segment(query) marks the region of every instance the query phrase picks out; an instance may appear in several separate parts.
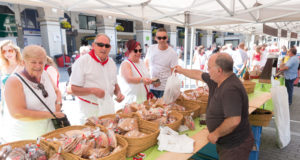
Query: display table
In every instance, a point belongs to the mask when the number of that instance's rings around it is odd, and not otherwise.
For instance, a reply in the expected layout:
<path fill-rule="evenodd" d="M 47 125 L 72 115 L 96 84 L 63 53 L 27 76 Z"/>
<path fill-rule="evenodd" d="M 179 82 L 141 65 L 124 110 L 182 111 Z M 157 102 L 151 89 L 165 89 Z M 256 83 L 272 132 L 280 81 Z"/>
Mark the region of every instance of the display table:
<path fill-rule="evenodd" d="M 182 134 L 186 134 L 190 137 L 195 140 L 194 147 L 194 152 L 190 154 L 177 153 L 164 151 L 162 152 L 158 150 L 158 145 L 156 145 L 142 152 L 146 154 L 146 158 L 143 160 L 184 160 L 189 158 L 208 143 L 207 137 L 209 133 L 206 127 L 207 126 L 200 126 L 199 122 L 199 118 L 194 119 L 196 129 L 193 131 L 187 131 L 180 133 Z M 250 94 L 249 95 L 249 114 L 250 114 L 258 108 L 265 104 L 267 102 L 271 100 L 271 93 L 267 92 L 264 91 L 266 90 L 261 90 L 261 83 L 257 84 L 257 87 L 260 87 L 260 88 L 256 88 L 254 93 Z M 131 158 L 127 158 L 127 160 L 132 160 L 132 156 Z M 265 85 L 263 89 L 266 89 Z M 270 88 L 267 89 L 268 91 Z M 272 106 L 269 107 L 272 108 Z"/>

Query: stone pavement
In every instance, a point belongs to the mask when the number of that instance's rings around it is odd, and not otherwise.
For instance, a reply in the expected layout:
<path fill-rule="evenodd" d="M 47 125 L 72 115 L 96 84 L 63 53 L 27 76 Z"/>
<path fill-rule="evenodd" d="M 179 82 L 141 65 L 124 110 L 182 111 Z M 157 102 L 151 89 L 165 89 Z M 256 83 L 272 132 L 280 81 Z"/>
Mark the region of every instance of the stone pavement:
<path fill-rule="evenodd" d="M 275 128 L 274 119 L 273 119 L 268 127 L 263 127 L 261 139 L 261 143 L 259 155 L 259 160 L 300 160 L 300 88 L 295 86 L 294 91 L 293 103 L 290 107 L 291 131 L 291 141 L 289 145 L 283 149 L 279 149 L 276 144 L 276 132 Z M 76 120 L 71 118 L 77 117 L 73 112 L 77 105 L 75 101 L 73 101 L 71 96 L 67 96 L 67 100 L 63 100 L 63 108 L 64 112 L 68 115 L 71 122 Z M 67 73 L 67 68 L 59 68 L 60 76 L 60 89 L 64 94 L 65 87 L 69 77 Z"/>
<path fill-rule="evenodd" d="M 291 134 L 291 140 L 290 144 L 286 147 L 282 149 L 278 149 L 276 142 L 276 132 L 275 128 L 274 119 L 273 119 L 268 127 L 263 127 L 261 141 L 261 145 L 259 155 L 259 159 L 262 160 L 300 160 L 300 88 L 295 86 L 294 90 L 293 103 L 290 107 L 290 116 L 291 122 L 290 120 Z"/>

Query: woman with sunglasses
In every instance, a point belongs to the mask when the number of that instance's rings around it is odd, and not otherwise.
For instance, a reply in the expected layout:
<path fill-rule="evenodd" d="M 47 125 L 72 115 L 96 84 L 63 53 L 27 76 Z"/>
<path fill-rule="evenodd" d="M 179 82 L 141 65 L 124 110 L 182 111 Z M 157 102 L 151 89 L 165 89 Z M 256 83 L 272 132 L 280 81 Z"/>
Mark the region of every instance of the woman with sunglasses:
<path fill-rule="evenodd" d="M 55 115 L 58 119 L 64 117 L 64 114 L 60 111 L 61 107 L 61 96 L 60 92 L 55 85 L 48 74 L 43 70 L 46 62 L 46 51 L 42 47 L 35 45 L 31 45 L 24 48 L 23 53 L 23 59 L 24 69 L 18 73 L 14 74 L 7 80 L 4 93 L 6 104 L 4 115 L 5 124 L 2 131 L 5 131 L 4 136 L 4 140 L 8 142 L 27 139 L 35 139 L 40 136 L 55 129 L 50 119 L 54 118 L 42 102 L 43 101 Z M 34 92 L 38 95 L 36 96 L 33 92 Z M 42 99 L 41 102 L 38 98 Z"/>
<path fill-rule="evenodd" d="M 130 40 L 126 43 L 127 51 L 125 54 L 126 57 L 128 57 L 127 60 L 123 61 L 120 68 L 119 72 L 119 81 L 121 92 L 124 94 L 125 98 L 122 104 L 129 104 L 133 102 L 140 103 L 141 103 L 147 100 L 147 95 L 148 93 L 148 98 L 150 98 L 149 90 L 149 86 L 148 85 L 152 83 L 152 80 L 148 77 L 150 77 L 150 75 L 144 63 L 141 59 L 142 51 L 140 43 L 134 40 Z"/>
<path fill-rule="evenodd" d="M 14 73 L 15 72 L 22 70 L 21 59 L 20 49 L 9 40 L 2 40 L 0 46 L 0 51 L 1 55 L 0 56 L 1 63 L 0 67 L 1 71 L 1 96 L 0 117 L 0 125 L 2 126 L 3 121 L 2 118 L 4 108 L 5 104 L 3 93 L 5 84 L 10 75 Z M 1 134 L 0 132 L 0 136 L 1 138 Z"/>
<path fill-rule="evenodd" d="M 1 60 L 1 70 L 2 74 L 1 79 L 3 87 L 4 86 L 6 81 L 11 74 L 18 71 L 22 70 L 23 68 L 21 64 L 21 57 L 20 48 L 13 44 L 12 41 L 8 40 L 3 40 L 5 41 L 2 41 L 0 46 L 1 54 L 0 58 Z M 2 86 L 1 88 L 3 88 Z"/>

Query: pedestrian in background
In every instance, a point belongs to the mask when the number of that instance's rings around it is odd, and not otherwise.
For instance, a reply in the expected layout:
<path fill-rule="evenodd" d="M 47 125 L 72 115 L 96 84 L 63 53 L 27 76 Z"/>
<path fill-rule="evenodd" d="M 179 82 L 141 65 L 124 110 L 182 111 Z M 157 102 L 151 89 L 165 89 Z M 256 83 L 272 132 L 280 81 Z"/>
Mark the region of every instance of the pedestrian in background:
<path fill-rule="evenodd" d="M 284 72 L 285 83 L 286 89 L 287 87 L 288 97 L 289 105 L 293 104 L 292 103 L 293 93 L 293 88 L 294 88 L 293 84 L 296 79 L 298 76 L 298 71 L 299 59 L 297 55 L 296 57 L 297 52 L 296 48 L 291 48 L 287 53 L 290 58 L 289 59 L 286 63 L 281 65 L 279 70 Z"/>

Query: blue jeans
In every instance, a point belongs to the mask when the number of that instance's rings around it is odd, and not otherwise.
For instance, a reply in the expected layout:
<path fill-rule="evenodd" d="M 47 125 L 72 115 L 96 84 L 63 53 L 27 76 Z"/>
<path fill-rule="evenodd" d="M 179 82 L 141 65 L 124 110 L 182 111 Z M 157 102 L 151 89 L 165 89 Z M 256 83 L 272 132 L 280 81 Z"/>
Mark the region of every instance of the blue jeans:
<path fill-rule="evenodd" d="M 161 98 L 163 96 L 164 92 L 165 91 L 157 90 L 150 89 L 150 92 L 153 93 L 156 98 Z"/>
<path fill-rule="evenodd" d="M 293 86 L 294 88 L 293 84 L 296 78 L 291 80 L 285 79 L 285 85 L 287 89 L 288 95 L 289 105 L 293 104 L 292 103 L 293 91 Z"/>

